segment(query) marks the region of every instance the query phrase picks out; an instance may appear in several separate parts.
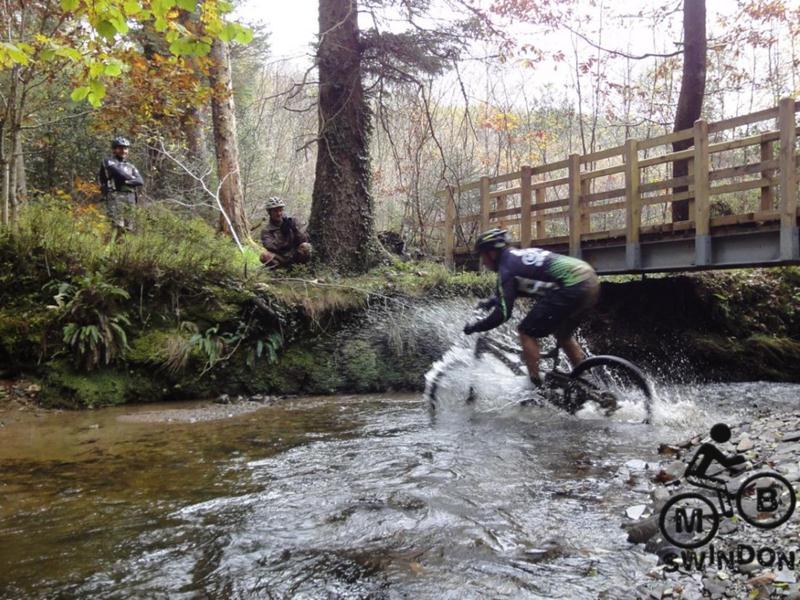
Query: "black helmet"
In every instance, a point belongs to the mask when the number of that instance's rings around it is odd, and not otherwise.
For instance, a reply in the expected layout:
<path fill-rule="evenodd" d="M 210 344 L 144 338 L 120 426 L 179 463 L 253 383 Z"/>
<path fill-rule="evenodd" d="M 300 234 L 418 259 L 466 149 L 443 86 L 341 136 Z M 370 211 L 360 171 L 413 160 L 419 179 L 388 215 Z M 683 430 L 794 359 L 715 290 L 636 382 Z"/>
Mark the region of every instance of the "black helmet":
<path fill-rule="evenodd" d="M 501 249 L 508 246 L 507 231 L 499 228 L 493 228 L 480 234 L 477 239 L 475 245 L 476 252 L 479 252 L 494 249 Z"/>
<path fill-rule="evenodd" d="M 111 145 L 112 149 L 119 147 L 130 147 L 130 142 L 124 137 L 118 136 L 113 139 Z"/>

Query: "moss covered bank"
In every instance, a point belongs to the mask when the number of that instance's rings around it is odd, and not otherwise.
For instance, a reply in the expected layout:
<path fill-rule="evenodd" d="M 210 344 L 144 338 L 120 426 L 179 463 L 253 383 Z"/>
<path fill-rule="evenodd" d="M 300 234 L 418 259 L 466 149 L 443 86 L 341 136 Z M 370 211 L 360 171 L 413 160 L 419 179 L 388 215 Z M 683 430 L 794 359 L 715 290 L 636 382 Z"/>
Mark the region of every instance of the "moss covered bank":
<path fill-rule="evenodd" d="M 33 378 L 40 384 L 39 401 L 52 406 L 86 406 L 212 396 L 218 394 L 291 394 L 421 389 L 425 372 L 446 348 L 445 342 L 422 334 L 420 342 L 399 339 L 380 320 L 406 307 L 448 298 L 486 296 L 491 292 L 494 276 L 451 272 L 436 264 L 397 263 L 348 280 L 324 272 L 297 271 L 277 276 L 261 270 L 255 252 L 240 252 L 201 221 L 184 219 L 164 210 L 152 209 L 139 215 L 137 233 L 116 237 L 96 212 L 55 202 L 29 204 L 21 213 L 17 230 L 0 232 L 0 376 Z M 593 350 L 624 355 L 668 375 L 739 379 L 800 380 L 797 364 L 800 357 L 799 270 L 779 269 L 638 280 L 604 281 L 600 306 L 584 330 Z M 365 336 L 364 321 L 379 321 Z M 461 317 L 454 317 L 452 329 L 458 331 Z"/>

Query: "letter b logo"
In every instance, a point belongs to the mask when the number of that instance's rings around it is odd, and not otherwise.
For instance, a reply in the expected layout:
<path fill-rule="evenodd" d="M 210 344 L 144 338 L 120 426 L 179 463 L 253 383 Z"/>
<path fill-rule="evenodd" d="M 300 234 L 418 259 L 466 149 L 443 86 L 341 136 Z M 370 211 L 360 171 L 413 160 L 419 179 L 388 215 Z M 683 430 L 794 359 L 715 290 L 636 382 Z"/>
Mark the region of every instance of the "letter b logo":
<path fill-rule="evenodd" d="M 756 493 L 757 493 L 756 505 L 759 512 L 766 513 L 771 513 L 776 511 L 779 506 L 777 494 L 777 490 L 771 487 L 769 488 L 758 488 Z"/>

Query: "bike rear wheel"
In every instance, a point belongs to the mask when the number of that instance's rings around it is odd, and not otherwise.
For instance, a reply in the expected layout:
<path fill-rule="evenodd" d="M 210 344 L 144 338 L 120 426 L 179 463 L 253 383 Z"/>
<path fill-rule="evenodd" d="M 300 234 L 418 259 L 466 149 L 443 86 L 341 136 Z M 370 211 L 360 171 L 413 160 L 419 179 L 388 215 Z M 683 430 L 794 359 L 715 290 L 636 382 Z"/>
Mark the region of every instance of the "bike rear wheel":
<path fill-rule="evenodd" d="M 631 362 L 615 356 L 603 355 L 588 358 L 575 367 L 570 374 L 572 384 L 567 392 L 572 403 L 581 406 L 592 400 L 602 406 L 628 402 L 643 406 L 644 422 L 649 423 L 652 419 L 653 392 L 649 382 L 643 372 Z"/>

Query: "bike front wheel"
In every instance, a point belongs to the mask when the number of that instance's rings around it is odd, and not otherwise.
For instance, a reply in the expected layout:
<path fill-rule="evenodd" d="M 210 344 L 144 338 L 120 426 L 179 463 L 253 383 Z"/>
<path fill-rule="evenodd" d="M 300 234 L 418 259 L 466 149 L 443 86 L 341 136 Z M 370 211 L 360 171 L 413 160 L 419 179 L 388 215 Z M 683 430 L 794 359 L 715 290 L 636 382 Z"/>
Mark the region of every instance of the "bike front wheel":
<path fill-rule="evenodd" d="M 588 358 L 576 366 L 570 374 L 571 383 L 568 394 L 572 403 L 582 406 L 588 402 L 593 402 L 611 412 L 626 402 L 642 407 L 644 414 L 643 422 L 650 423 L 652 419 L 653 390 L 648 380 L 641 370 L 632 363 L 624 359 L 608 355 L 601 355 Z"/>

